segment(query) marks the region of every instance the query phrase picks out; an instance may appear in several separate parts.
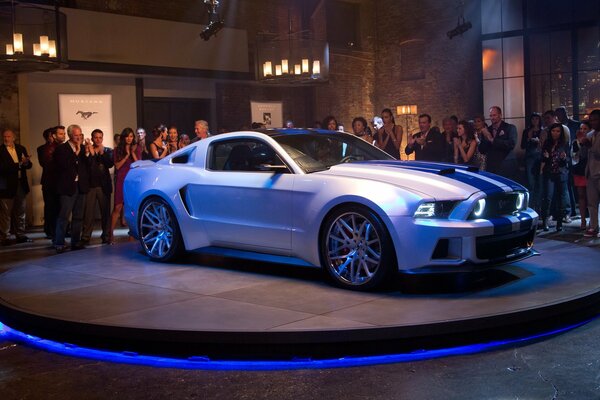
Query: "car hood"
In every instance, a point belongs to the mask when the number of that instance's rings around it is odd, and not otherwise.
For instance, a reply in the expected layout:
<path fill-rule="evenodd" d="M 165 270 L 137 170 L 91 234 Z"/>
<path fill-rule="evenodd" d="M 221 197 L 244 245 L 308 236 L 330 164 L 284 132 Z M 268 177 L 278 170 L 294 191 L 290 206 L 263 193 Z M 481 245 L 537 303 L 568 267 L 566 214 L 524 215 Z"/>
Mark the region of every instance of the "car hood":
<path fill-rule="evenodd" d="M 408 161 L 370 161 L 341 164 L 332 166 L 329 170 L 320 172 L 318 174 L 330 175 L 372 180 L 386 183 L 439 200 L 449 200 L 464 199 L 479 191 L 489 194 L 517 190 L 526 190 L 522 186 L 506 178 L 493 174 L 480 171 L 473 168 L 449 164 Z"/>

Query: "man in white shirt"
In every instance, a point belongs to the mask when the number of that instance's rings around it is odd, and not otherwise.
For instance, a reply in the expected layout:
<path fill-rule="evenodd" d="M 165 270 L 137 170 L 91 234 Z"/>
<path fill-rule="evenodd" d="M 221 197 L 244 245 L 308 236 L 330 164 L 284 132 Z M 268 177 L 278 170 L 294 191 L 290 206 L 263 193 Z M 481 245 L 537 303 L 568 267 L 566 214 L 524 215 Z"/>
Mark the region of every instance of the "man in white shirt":
<path fill-rule="evenodd" d="M 191 143 L 193 143 L 206 138 L 210 135 L 208 122 L 204 120 L 199 120 L 195 122 L 195 126 L 194 131 L 196 135 L 191 141 Z"/>

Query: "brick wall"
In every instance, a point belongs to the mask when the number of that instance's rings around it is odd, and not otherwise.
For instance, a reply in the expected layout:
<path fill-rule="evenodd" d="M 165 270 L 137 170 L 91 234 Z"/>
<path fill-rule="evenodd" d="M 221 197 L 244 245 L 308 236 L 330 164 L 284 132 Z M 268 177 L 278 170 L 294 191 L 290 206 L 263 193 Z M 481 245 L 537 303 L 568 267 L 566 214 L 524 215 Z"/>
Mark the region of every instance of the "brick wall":
<path fill-rule="evenodd" d="M 283 102 L 284 118 L 291 118 L 299 125 L 308 125 L 332 113 L 349 131 L 351 120 L 357 116 L 364 116 L 368 119 L 385 107 L 393 108 L 402 104 L 417 104 L 420 112 L 426 112 L 432 115 L 435 124 L 440 124 L 443 117 L 454 114 L 462 118 L 469 118 L 482 111 L 480 22 L 480 0 L 465 0 L 465 18 L 473 23 L 473 28 L 461 36 L 449 40 L 445 33 L 456 26 L 459 13 L 458 2 L 423 0 L 418 2 L 391 0 L 357 0 L 360 6 L 359 50 L 348 48 L 330 48 L 330 78 L 327 84 L 309 88 L 284 88 L 245 82 L 224 82 L 217 85 L 218 124 L 229 129 L 250 124 L 248 104 L 250 100 L 274 100 Z M 227 26 L 244 29 L 248 31 L 250 71 L 254 70 L 255 36 L 260 32 L 284 34 L 289 30 L 289 15 L 292 15 L 292 31 L 296 32 L 308 27 L 316 38 L 326 37 L 328 4 L 332 0 L 306 0 L 301 2 L 288 0 L 222 0 L 221 11 Z M 61 5 L 91 10 L 196 23 L 207 23 L 206 7 L 203 2 L 195 0 L 180 0 L 167 4 L 160 0 L 111 0 L 100 2 L 93 0 L 66 0 Z M 421 42 L 422 53 L 416 54 L 405 43 Z M 411 118 L 411 131 L 416 130 L 416 118 Z M 421 65 L 416 75 L 406 72 Z"/>
<path fill-rule="evenodd" d="M 19 103 L 17 75 L 1 73 L 0 76 L 0 130 L 6 129 L 8 128 L 14 130 L 18 143 L 19 141 L 20 134 L 19 109 Z M 2 140 L 0 137 L 0 144 Z"/>
<path fill-rule="evenodd" d="M 419 113 L 427 112 L 432 116 L 434 123 L 439 124 L 445 116 L 456 115 L 460 118 L 471 118 L 482 110 L 480 22 L 480 2 L 476 0 L 465 0 L 465 18 L 473 23 L 473 28 L 463 35 L 449 39 L 445 33 L 456 26 L 459 10 L 455 7 L 457 2 L 445 2 L 433 0 L 422 0 L 418 2 L 381 0 L 376 3 L 376 28 L 377 40 L 375 76 L 375 109 L 380 110 L 384 107 L 395 109 L 395 105 L 410 104 L 417 104 Z M 401 80 L 401 44 L 412 40 L 423 40 L 423 54 L 417 62 L 422 63 L 424 75 L 422 79 Z M 412 122 L 411 129 L 417 129 L 416 121 Z"/>
<path fill-rule="evenodd" d="M 311 87 L 286 87 L 235 82 L 223 82 L 216 85 L 218 128 L 224 128 L 228 131 L 236 130 L 244 128 L 248 129 L 252 122 L 262 122 L 251 120 L 250 107 L 250 101 L 281 101 L 283 105 L 283 120 L 291 119 L 297 127 L 312 126 L 312 107 L 315 90 Z"/>

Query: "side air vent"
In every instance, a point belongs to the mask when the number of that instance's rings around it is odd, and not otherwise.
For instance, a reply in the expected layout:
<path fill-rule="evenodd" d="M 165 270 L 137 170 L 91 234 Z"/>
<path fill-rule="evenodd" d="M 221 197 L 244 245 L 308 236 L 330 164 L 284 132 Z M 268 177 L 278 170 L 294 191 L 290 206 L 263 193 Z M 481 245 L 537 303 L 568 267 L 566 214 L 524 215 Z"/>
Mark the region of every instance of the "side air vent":
<path fill-rule="evenodd" d="M 187 151 L 182 154 L 176 156 L 171 159 L 171 164 L 186 164 L 190 162 L 191 155 L 194 153 L 195 149 L 194 147 L 194 149 Z"/>
<path fill-rule="evenodd" d="M 179 194 L 183 204 L 184 208 L 185 208 L 188 215 L 191 215 L 190 207 L 189 206 L 187 196 L 187 191 L 188 189 L 186 185 L 179 190 Z"/>

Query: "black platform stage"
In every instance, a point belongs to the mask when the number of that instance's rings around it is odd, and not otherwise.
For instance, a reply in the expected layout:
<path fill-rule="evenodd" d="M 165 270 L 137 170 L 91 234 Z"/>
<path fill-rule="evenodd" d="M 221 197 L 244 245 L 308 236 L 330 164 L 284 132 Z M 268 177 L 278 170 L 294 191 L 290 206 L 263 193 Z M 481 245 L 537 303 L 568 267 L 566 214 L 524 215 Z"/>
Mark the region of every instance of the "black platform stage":
<path fill-rule="evenodd" d="M 594 316 L 600 309 L 600 259 L 598 250 L 539 238 L 535 247 L 542 255 L 512 264 L 472 274 L 439 274 L 426 277 L 401 275 L 393 291 L 361 293 L 331 287 L 319 270 L 194 254 L 177 264 L 150 263 L 135 243 L 105 246 L 53 256 L 11 269 L 0 276 L 0 321 L 15 329 L 53 340 L 112 350 L 146 352 L 163 355 L 205 356 L 224 359 L 309 357 L 314 358 L 383 354 L 517 337 L 560 327 Z"/>

